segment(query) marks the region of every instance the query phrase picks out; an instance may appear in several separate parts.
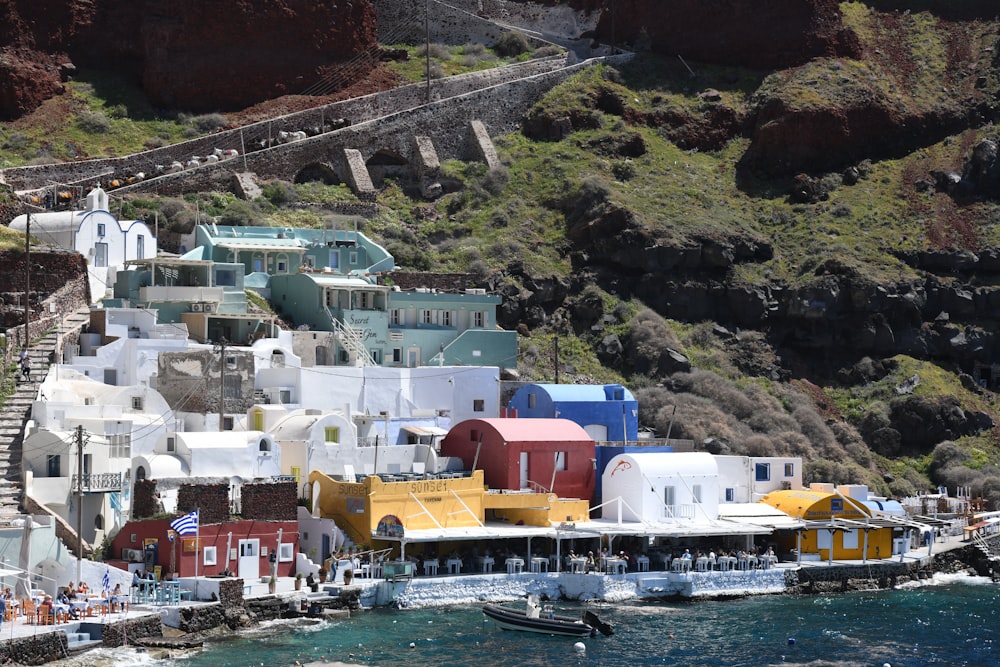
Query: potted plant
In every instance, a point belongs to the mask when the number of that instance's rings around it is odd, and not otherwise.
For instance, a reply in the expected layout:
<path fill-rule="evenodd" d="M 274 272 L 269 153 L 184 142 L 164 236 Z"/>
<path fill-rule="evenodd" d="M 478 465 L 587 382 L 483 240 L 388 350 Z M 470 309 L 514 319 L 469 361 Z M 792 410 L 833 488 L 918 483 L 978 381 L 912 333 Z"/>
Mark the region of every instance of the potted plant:
<path fill-rule="evenodd" d="M 346 569 L 343 573 L 343 580 L 345 585 L 351 585 L 353 577 L 353 569 Z"/>
<path fill-rule="evenodd" d="M 302 573 L 296 573 L 295 578 L 294 585 L 294 589 L 297 591 L 301 589 L 303 577 Z"/>
<path fill-rule="evenodd" d="M 319 583 L 325 583 L 328 572 L 325 566 L 321 566 L 318 571 L 318 575 Z"/>

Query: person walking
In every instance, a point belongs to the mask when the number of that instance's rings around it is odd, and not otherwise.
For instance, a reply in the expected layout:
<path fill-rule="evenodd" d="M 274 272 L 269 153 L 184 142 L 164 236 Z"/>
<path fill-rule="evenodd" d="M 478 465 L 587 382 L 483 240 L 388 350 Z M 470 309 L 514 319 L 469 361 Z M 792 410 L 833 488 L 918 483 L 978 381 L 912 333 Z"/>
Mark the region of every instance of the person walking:
<path fill-rule="evenodd" d="M 29 358 L 27 356 L 26 352 L 22 350 L 21 365 L 21 371 L 24 381 L 30 381 L 30 373 L 31 371 Z"/>

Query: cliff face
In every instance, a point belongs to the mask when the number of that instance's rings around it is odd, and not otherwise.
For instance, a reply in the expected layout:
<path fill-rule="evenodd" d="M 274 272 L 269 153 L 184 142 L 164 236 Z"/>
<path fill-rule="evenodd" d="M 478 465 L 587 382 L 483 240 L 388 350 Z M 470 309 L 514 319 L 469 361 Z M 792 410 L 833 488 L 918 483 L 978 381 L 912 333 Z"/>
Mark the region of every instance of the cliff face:
<path fill-rule="evenodd" d="M 13 119 L 33 110 L 45 99 L 62 92 L 62 83 L 73 70 L 75 64 L 101 68 L 112 67 L 139 80 L 153 104 L 195 111 L 234 110 L 274 97 L 303 91 L 322 77 L 322 72 L 375 45 L 375 12 L 368 0 L 345 3 L 308 0 L 276 0 L 262 4 L 243 0 L 220 0 L 210 3 L 183 0 L 167 3 L 151 0 L 121 3 L 110 0 L 36 0 L 0 0 L 0 12 L 9 19 L 0 29 L 0 117 Z"/>

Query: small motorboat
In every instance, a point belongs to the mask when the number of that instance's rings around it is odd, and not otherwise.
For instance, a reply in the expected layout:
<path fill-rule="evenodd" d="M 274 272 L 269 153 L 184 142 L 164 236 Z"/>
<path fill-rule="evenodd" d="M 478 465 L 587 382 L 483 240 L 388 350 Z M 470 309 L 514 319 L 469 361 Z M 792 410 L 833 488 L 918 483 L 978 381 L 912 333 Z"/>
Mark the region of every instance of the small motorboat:
<path fill-rule="evenodd" d="M 524 611 L 498 605 L 488 604 L 483 608 L 483 613 L 503 629 L 538 633 L 543 634 L 582 637 L 594 636 L 599 632 L 605 635 L 612 635 L 614 631 L 610 623 L 602 622 L 593 612 L 587 611 L 579 618 L 555 614 L 551 604 L 540 605 L 537 595 L 529 595 Z"/>

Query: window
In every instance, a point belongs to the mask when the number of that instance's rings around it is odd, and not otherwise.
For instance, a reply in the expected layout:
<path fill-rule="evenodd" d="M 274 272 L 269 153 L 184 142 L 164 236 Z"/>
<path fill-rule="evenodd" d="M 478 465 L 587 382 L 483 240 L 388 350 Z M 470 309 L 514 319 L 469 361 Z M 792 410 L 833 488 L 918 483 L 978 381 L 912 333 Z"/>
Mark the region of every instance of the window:
<path fill-rule="evenodd" d="M 234 427 L 234 420 L 232 416 L 227 416 L 223 418 L 223 430 L 232 431 Z"/>
<path fill-rule="evenodd" d="M 390 325 L 395 326 L 401 326 L 402 322 L 402 309 L 390 309 Z"/>
<path fill-rule="evenodd" d="M 755 481 L 760 482 L 770 481 L 770 463 L 755 463 Z"/>
<path fill-rule="evenodd" d="M 296 483 L 299 483 L 301 480 L 301 466 L 290 466 L 290 473 L 293 478 L 294 477 Z"/>
<path fill-rule="evenodd" d="M 423 324 L 433 324 L 433 311 L 428 309 L 422 309 L 420 312 L 420 322 Z"/>
<path fill-rule="evenodd" d="M 140 259 L 144 257 L 144 235 L 138 235 L 136 239 L 136 257 Z"/>
<path fill-rule="evenodd" d="M 326 427 L 324 430 L 324 441 L 331 443 L 339 443 L 340 437 L 340 431 L 339 427 Z"/>
<path fill-rule="evenodd" d="M 136 470 L 136 479 L 137 481 L 141 480 L 145 480 L 147 476 L 146 470 L 143 466 L 139 466 Z"/>
<path fill-rule="evenodd" d="M 226 355 L 226 367 L 229 369 L 235 369 L 237 365 L 237 359 L 235 355 Z"/>
<path fill-rule="evenodd" d="M 453 311 L 441 311 L 441 323 L 443 326 L 452 327 L 453 325 Z"/>
<path fill-rule="evenodd" d="M 289 562 L 293 560 L 294 554 L 294 545 L 291 543 L 280 543 L 278 546 L 278 562 Z"/>
<path fill-rule="evenodd" d="M 486 319 L 486 313 L 481 311 L 477 311 L 473 313 L 473 321 L 474 327 L 479 328 L 484 328 Z"/>
<path fill-rule="evenodd" d="M 358 254 L 355 250 L 349 253 L 349 266 L 355 266 L 358 262 Z"/>
<path fill-rule="evenodd" d="M 392 355 L 392 359 L 393 363 L 402 363 L 403 352 L 402 348 L 393 348 Z"/>
<path fill-rule="evenodd" d="M 784 477 L 794 477 L 795 473 L 794 470 L 795 466 L 794 463 L 784 463 Z"/>
<path fill-rule="evenodd" d="M 104 237 L 106 234 L 106 225 L 103 223 L 99 223 L 97 226 L 97 235 L 100 237 Z"/>
<path fill-rule="evenodd" d="M 48 477 L 61 477 L 61 455 L 47 455 L 47 473 Z"/>
<path fill-rule="evenodd" d="M 203 564 L 207 566 L 211 565 L 213 566 L 217 564 L 217 546 L 205 546 L 203 549 Z"/>
<path fill-rule="evenodd" d="M 532 409 L 536 408 L 536 394 L 532 392 L 528 396 L 528 409 Z"/>
<path fill-rule="evenodd" d="M 484 412 L 485 408 L 484 401 L 483 399 L 473 399 L 473 412 Z"/>
<path fill-rule="evenodd" d="M 138 411 L 142 411 L 144 405 L 143 396 L 132 396 L 132 409 Z"/>
<path fill-rule="evenodd" d="M 567 452 L 563 451 L 558 451 L 555 455 L 555 470 L 560 471 L 566 470 Z"/>
<path fill-rule="evenodd" d="M 215 284 L 218 286 L 236 286 L 236 271 L 229 269 L 217 269 L 215 273 Z"/>
<path fill-rule="evenodd" d="M 470 429 L 470 441 L 474 442 L 478 442 L 481 436 L 481 432 L 477 429 Z"/>
<path fill-rule="evenodd" d="M 378 365 L 382 364 L 382 353 L 380 349 L 373 349 L 369 351 L 374 363 Z"/>
<path fill-rule="evenodd" d="M 735 502 L 735 489 L 731 487 L 727 487 L 725 490 L 725 502 L 730 503 Z"/>
<path fill-rule="evenodd" d="M 108 267 L 108 243 L 97 243 L 95 246 L 95 252 L 94 267 Z"/>
<path fill-rule="evenodd" d="M 259 431 L 263 431 L 264 414 L 262 410 L 255 410 L 252 414 L 253 426 L 253 430 Z"/>
<path fill-rule="evenodd" d="M 287 273 L 287 262 L 283 260 L 279 260 L 277 263 L 277 273 Z"/>
<path fill-rule="evenodd" d="M 166 449 L 168 453 L 172 453 L 176 451 L 175 437 L 168 437 L 166 441 Z"/>
<path fill-rule="evenodd" d="M 663 489 L 664 504 L 672 513 L 672 509 L 675 504 L 675 487 L 671 486 L 665 486 Z"/>
<path fill-rule="evenodd" d="M 264 454 L 270 454 L 271 450 L 271 444 L 269 440 L 265 439 L 261 439 L 259 442 L 259 453 Z"/>
<path fill-rule="evenodd" d="M 831 498 L 830 504 L 831 512 L 842 512 L 844 508 L 843 498 Z"/>
<path fill-rule="evenodd" d="M 692 487 L 692 495 L 694 503 L 699 504 L 702 502 L 702 486 L 699 484 L 693 484 Z"/>
<path fill-rule="evenodd" d="M 370 298 L 370 293 L 361 291 L 363 292 L 358 292 L 357 307 L 361 309 L 367 309 L 371 307 Z"/>

